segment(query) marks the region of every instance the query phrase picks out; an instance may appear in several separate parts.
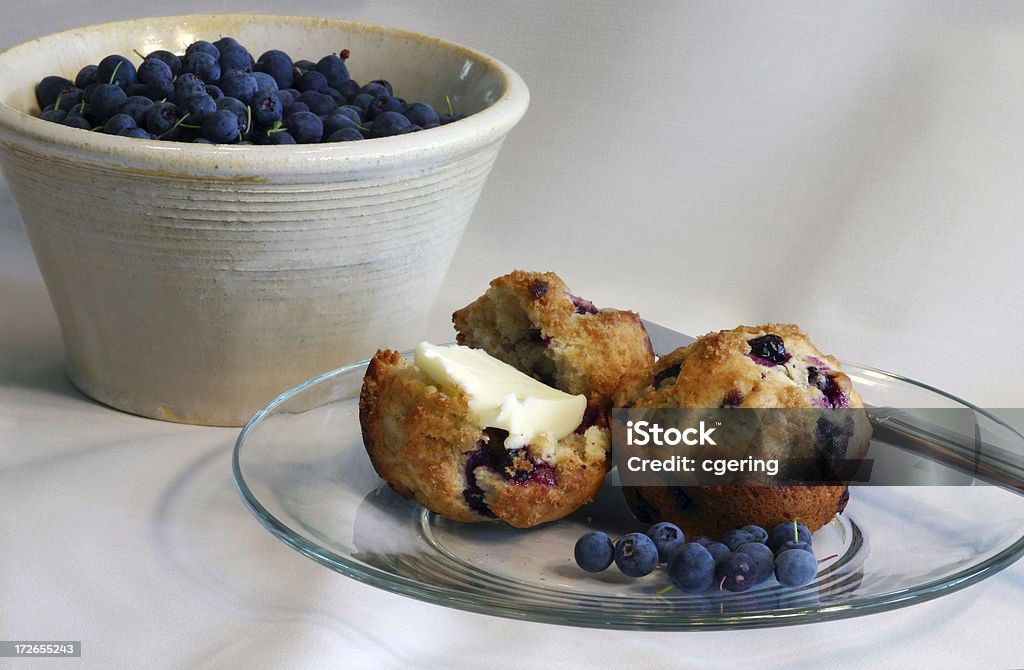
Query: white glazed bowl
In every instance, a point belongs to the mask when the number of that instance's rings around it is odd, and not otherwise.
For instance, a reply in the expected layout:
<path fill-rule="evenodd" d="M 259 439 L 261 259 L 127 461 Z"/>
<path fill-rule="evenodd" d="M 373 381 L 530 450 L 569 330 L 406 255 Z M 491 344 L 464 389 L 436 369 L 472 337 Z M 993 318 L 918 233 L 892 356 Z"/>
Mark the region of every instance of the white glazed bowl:
<path fill-rule="evenodd" d="M 209 425 L 239 425 L 279 393 L 320 372 L 369 356 L 378 347 L 409 348 L 419 339 L 449 264 L 504 138 L 525 112 L 530 96 L 521 78 L 499 61 L 471 49 L 428 36 L 375 25 L 302 17 L 235 15 L 198 15 L 123 21 L 67 31 L 27 42 L 0 53 L 0 162 L 26 229 L 61 326 L 69 378 L 87 395 L 124 411 L 161 419 Z M 225 34 L 236 38 L 256 55 L 275 47 L 311 61 L 347 47 L 353 80 L 389 79 L 403 98 L 430 102 L 443 109 L 446 95 L 467 118 L 444 126 L 402 136 L 351 142 L 289 146 L 219 146 L 133 139 L 74 129 L 35 118 L 34 85 L 44 76 L 55 73 L 73 79 L 79 68 L 109 55 L 166 49 L 179 53 L 194 39 L 214 40 Z"/>

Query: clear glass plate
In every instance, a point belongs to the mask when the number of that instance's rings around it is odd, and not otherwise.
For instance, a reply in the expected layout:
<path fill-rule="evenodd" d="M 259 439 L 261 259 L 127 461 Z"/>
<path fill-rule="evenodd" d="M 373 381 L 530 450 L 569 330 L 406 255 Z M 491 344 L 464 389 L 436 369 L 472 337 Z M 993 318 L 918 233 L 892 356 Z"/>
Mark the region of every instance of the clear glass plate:
<path fill-rule="evenodd" d="M 823 567 L 814 583 L 797 589 L 767 583 L 743 594 L 715 593 L 695 597 L 671 588 L 662 566 L 647 578 L 625 578 L 613 568 L 595 575 L 579 570 L 571 556 L 575 540 L 588 529 L 602 529 L 613 535 L 644 528 L 629 515 L 612 472 L 595 501 L 564 520 L 524 531 L 499 524 L 451 523 L 392 493 L 375 474 L 363 447 L 358 419 L 358 398 L 366 361 L 323 374 L 287 392 L 256 414 L 238 437 L 233 458 L 235 480 L 243 498 L 262 524 L 287 544 L 329 568 L 379 588 L 445 606 L 509 618 L 568 625 L 619 629 L 684 630 L 778 626 L 859 616 L 929 600 L 981 580 L 1014 562 L 1024 551 L 1024 497 L 987 485 L 940 485 L 962 476 L 926 461 L 919 466 L 935 485 L 853 488 L 847 511 L 815 534 L 814 545 Z M 973 407 L 936 389 L 871 368 L 843 364 L 868 404 L 901 407 Z M 1022 437 L 993 417 L 978 410 L 980 429 L 1021 452 Z"/>

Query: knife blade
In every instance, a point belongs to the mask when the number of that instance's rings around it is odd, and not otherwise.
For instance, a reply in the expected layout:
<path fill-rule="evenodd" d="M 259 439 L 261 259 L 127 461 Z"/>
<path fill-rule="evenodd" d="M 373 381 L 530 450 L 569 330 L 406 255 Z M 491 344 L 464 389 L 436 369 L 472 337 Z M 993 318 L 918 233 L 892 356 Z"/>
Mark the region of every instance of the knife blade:
<path fill-rule="evenodd" d="M 983 409 L 967 404 L 966 408 L 974 411 L 974 429 L 971 435 L 943 427 L 903 409 L 880 406 L 865 406 L 865 410 L 874 430 L 872 442 L 883 443 L 939 464 L 980 481 L 1002 488 L 1024 496 L 1024 456 L 1020 452 L 1000 447 L 983 440 L 978 417 L 982 416 L 1005 431 L 1019 449 L 1024 448 L 1024 436 L 1011 426 Z M 659 356 L 694 342 L 694 338 L 657 323 L 643 320 L 654 351 Z"/>

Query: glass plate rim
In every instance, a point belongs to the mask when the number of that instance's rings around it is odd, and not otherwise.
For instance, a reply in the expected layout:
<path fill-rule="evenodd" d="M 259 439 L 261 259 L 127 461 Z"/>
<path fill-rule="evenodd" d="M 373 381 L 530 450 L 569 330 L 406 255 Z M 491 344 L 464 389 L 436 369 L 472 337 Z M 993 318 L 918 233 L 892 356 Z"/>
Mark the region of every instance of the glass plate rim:
<path fill-rule="evenodd" d="M 474 613 L 524 621 L 600 629 L 662 631 L 728 630 L 785 626 L 839 620 L 889 611 L 925 602 L 955 592 L 988 578 L 1016 562 L 1024 553 L 1024 535 L 991 557 L 946 576 L 901 589 L 835 604 L 779 609 L 770 613 L 754 612 L 716 613 L 713 618 L 703 614 L 681 614 L 668 621 L 663 615 L 637 616 L 631 621 L 613 620 L 602 612 L 547 610 L 511 604 L 499 598 L 489 599 L 474 593 L 471 597 L 456 589 L 428 584 L 348 559 L 298 535 L 269 511 L 256 497 L 246 483 L 241 469 L 240 455 L 247 436 L 267 415 L 296 395 L 329 379 L 367 368 L 371 359 L 364 359 L 320 374 L 282 393 L 255 413 L 244 426 L 236 439 L 232 454 L 232 470 L 236 488 L 249 510 L 270 533 L 301 554 L 338 573 L 370 586 L 425 602 Z M 1018 431 L 987 411 L 950 393 L 907 377 L 870 366 L 843 361 L 843 365 L 875 373 L 929 391 L 977 411 L 988 419 L 1021 436 Z M 432 513 L 422 509 L 423 518 Z M 413 352 L 405 351 L 402 356 L 410 356 Z"/>

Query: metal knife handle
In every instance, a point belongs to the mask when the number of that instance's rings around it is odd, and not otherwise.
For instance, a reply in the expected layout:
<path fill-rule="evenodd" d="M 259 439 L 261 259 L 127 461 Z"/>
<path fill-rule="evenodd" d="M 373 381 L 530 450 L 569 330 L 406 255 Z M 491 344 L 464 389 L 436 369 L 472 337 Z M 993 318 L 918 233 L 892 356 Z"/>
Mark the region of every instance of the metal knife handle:
<path fill-rule="evenodd" d="M 867 408 L 867 413 L 874 429 L 873 440 L 880 441 L 931 460 L 990 484 L 1024 495 L 1024 456 L 982 441 L 979 427 L 976 420 L 974 435 L 970 436 L 938 426 L 926 420 L 899 409 L 883 407 L 879 408 Z"/>

